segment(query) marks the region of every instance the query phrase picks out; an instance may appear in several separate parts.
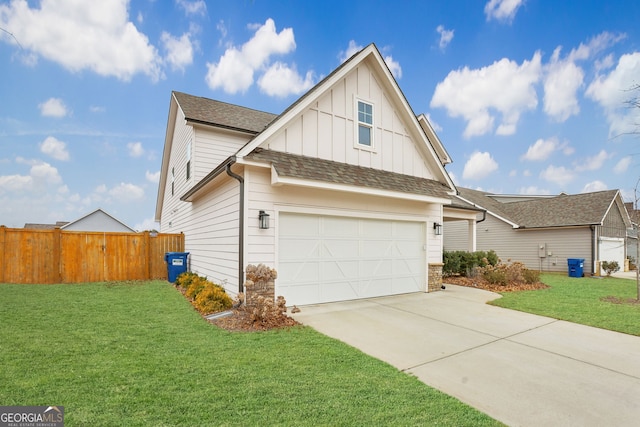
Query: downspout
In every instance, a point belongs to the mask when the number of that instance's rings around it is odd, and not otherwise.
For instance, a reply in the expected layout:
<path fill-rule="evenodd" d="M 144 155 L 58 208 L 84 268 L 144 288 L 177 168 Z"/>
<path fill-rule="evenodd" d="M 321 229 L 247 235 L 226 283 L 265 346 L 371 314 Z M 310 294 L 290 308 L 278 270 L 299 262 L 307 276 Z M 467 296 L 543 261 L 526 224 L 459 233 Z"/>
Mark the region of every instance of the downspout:
<path fill-rule="evenodd" d="M 244 250 L 244 181 L 243 177 L 231 171 L 231 166 L 236 162 L 234 157 L 226 166 L 226 173 L 231 177 L 235 179 L 239 182 L 240 195 L 239 206 L 239 254 L 238 277 L 239 281 L 238 290 L 239 294 L 244 292 L 243 282 Z"/>
<path fill-rule="evenodd" d="M 481 220 L 477 220 L 476 223 L 477 224 L 486 220 L 486 212 L 488 211 L 484 210 L 483 211 L 483 216 Z"/>
<path fill-rule="evenodd" d="M 591 258 L 592 270 L 591 275 L 595 277 L 596 267 L 596 252 L 595 254 L 597 242 L 596 231 L 596 226 L 594 225 L 590 225 L 592 237 L 591 248 Z"/>

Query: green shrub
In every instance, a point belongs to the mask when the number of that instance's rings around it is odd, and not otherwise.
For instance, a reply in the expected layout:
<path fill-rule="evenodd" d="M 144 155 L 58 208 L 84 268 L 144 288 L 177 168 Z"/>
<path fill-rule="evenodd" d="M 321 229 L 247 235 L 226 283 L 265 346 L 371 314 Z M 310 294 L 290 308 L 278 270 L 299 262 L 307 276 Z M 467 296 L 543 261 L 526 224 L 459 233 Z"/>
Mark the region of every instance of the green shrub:
<path fill-rule="evenodd" d="M 188 288 L 186 289 L 185 294 L 188 298 L 195 299 L 198 294 L 204 289 L 207 283 L 211 283 L 205 278 L 200 276 L 195 276 L 191 281 Z"/>
<path fill-rule="evenodd" d="M 536 270 L 525 269 L 523 272 L 523 276 L 525 283 L 536 283 L 540 281 L 540 272 Z"/>
<path fill-rule="evenodd" d="M 209 314 L 225 310 L 231 308 L 233 303 L 231 298 L 226 293 L 224 289 L 220 286 L 207 281 L 207 282 L 194 299 L 194 307 L 203 314 Z"/>
<path fill-rule="evenodd" d="M 504 286 L 508 284 L 506 269 L 491 269 L 484 272 L 483 277 L 488 282 L 492 284 L 498 284 Z"/>
<path fill-rule="evenodd" d="M 602 261 L 601 264 L 601 268 L 606 272 L 607 276 L 610 276 L 611 274 L 616 272 L 620 270 L 620 267 L 617 261 Z"/>
<path fill-rule="evenodd" d="M 487 252 L 483 251 L 470 252 L 464 251 L 445 251 L 443 254 L 443 274 L 446 276 L 458 275 L 470 277 L 476 267 L 484 267 L 488 265 L 496 266 L 499 261 L 497 254 L 492 250 Z"/>

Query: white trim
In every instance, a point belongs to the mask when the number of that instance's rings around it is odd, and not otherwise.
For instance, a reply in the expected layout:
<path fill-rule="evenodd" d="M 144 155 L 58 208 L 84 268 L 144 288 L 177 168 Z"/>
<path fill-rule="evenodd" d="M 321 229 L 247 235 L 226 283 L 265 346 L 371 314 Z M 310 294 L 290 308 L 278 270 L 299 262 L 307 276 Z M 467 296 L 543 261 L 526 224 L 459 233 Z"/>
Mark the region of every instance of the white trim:
<path fill-rule="evenodd" d="M 282 212 L 287 213 L 293 213 L 313 215 L 341 217 L 360 218 L 365 219 L 402 221 L 411 222 L 420 222 L 428 225 L 429 219 L 421 215 L 391 213 L 353 210 L 353 209 L 326 208 L 314 206 L 292 205 L 280 203 L 274 203 L 274 207 L 276 227 L 278 229 L 279 214 Z"/>

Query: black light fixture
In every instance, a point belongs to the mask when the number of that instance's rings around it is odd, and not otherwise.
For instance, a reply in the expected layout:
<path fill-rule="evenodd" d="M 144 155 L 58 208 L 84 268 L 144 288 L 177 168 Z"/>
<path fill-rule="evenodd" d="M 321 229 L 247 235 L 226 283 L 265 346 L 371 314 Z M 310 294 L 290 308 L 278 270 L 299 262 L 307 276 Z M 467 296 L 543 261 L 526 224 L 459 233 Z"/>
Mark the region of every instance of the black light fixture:
<path fill-rule="evenodd" d="M 270 215 L 265 212 L 264 210 L 260 210 L 259 213 L 259 228 L 262 229 L 269 229 L 269 219 Z"/>
<path fill-rule="evenodd" d="M 435 235 L 442 235 L 442 224 L 437 222 L 434 222 L 433 227 Z"/>

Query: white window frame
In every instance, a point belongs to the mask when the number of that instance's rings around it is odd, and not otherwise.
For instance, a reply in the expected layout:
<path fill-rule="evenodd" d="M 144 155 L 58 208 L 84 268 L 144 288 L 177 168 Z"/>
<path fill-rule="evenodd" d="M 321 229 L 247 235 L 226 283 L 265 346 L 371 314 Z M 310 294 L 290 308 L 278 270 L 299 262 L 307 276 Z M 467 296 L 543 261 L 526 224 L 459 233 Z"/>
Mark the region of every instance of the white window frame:
<path fill-rule="evenodd" d="M 360 98 L 355 98 L 354 107 L 354 113 L 355 118 L 354 123 L 355 134 L 354 141 L 354 147 L 360 149 L 370 151 L 376 151 L 374 133 L 375 135 L 375 105 L 373 102 Z M 359 103 L 371 106 L 371 123 L 362 122 L 359 118 Z M 360 143 L 359 134 L 360 126 L 366 127 L 370 129 L 370 145 Z"/>

